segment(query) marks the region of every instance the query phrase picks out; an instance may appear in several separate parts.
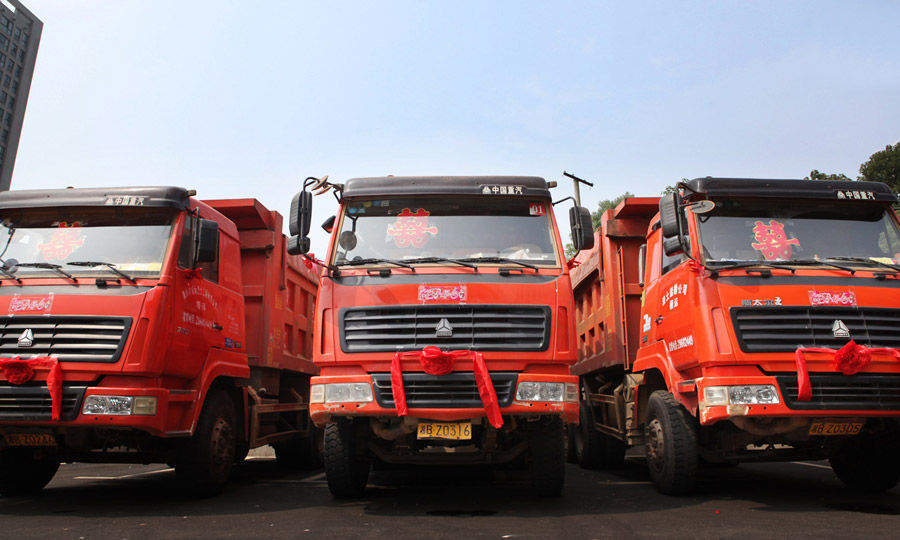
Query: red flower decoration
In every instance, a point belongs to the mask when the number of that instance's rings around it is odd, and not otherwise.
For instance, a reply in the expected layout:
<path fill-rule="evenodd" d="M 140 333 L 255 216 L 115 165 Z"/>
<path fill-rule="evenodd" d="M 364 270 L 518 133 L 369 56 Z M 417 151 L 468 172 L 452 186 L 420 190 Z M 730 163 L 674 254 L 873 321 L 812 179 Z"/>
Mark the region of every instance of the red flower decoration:
<path fill-rule="evenodd" d="M 34 375 L 34 370 L 28 361 L 16 358 L 4 361 L 2 365 L 2 369 L 8 381 L 13 384 L 18 385 L 24 384 L 32 379 Z"/>
<path fill-rule="evenodd" d="M 863 370 L 871 361 L 871 353 L 867 347 L 858 345 L 852 340 L 835 353 L 834 360 L 834 367 L 845 375 L 853 375 Z"/>

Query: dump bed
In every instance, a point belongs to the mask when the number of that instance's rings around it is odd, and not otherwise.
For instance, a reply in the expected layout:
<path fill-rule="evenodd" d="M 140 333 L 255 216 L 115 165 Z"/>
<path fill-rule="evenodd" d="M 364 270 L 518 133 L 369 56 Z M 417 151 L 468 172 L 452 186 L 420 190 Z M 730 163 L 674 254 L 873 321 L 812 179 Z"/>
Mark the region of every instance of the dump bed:
<path fill-rule="evenodd" d="M 285 237 L 282 233 L 283 219 L 278 212 L 268 210 L 256 199 L 203 201 L 235 223 L 239 231 L 246 324 L 246 348 L 251 366 L 314 374 L 318 372 L 312 361 L 313 326 L 315 302 L 318 286 L 318 276 L 295 256 L 288 255 L 285 250 Z"/>
<path fill-rule="evenodd" d="M 645 243 L 650 220 L 658 211 L 658 198 L 629 198 L 602 215 L 599 229 L 595 233 L 594 247 L 579 254 L 576 259 L 580 264 L 571 273 L 575 297 L 576 332 L 578 337 L 578 359 L 571 372 L 576 375 L 581 375 L 601 369 L 620 365 L 626 369 L 632 364 L 639 346 L 642 287 L 639 283 L 640 247 Z"/>

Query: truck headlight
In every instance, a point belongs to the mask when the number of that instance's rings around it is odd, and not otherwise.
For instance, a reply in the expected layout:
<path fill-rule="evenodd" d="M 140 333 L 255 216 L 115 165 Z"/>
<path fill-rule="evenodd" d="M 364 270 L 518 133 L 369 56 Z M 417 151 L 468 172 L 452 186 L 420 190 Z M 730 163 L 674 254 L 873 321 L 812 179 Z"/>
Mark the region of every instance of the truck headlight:
<path fill-rule="evenodd" d="M 566 383 L 525 381 L 518 384 L 515 400 L 522 401 L 536 401 L 561 402 L 571 394 L 577 397 L 577 390 L 570 392 L 566 390 Z"/>
<path fill-rule="evenodd" d="M 371 385 L 368 383 L 358 382 L 360 383 L 335 383 L 325 384 L 324 403 L 371 402 L 373 397 Z"/>
<path fill-rule="evenodd" d="M 91 395 L 86 397 L 82 409 L 82 414 L 93 415 L 141 415 L 152 416 L 156 414 L 157 410 L 157 398 L 153 396 L 124 396 L 102 395 Z"/>
<path fill-rule="evenodd" d="M 310 403 L 324 403 L 325 397 L 325 385 L 317 384 L 319 385 L 311 385 L 310 390 Z"/>
<path fill-rule="evenodd" d="M 778 404 L 780 401 L 775 385 L 748 385 L 720 386 L 704 387 L 704 401 L 707 406 L 727 405 L 766 404 Z"/>

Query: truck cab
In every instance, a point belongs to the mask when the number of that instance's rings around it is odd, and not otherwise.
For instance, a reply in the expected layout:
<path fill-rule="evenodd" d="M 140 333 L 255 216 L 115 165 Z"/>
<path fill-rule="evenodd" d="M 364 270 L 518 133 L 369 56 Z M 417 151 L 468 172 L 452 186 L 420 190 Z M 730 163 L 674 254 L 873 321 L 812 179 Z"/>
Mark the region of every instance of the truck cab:
<path fill-rule="evenodd" d="M 562 487 L 564 468 L 562 423 L 577 421 L 576 378 L 567 373 L 575 358 L 571 284 L 546 180 L 534 177 L 384 177 L 352 179 L 338 186 L 340 207 L 331 227 L 332 236 L 320 276 L 321 288 L 317 302 L 314 359 L 321 373 L 312 380 L 310 413 L 314 424 L 325 429 L 324 457 L 329 488 L 336 497 L 361 496 L 372 463 L 425 464 L 531 463 L 534 488 L 541 495 L 558 495 Z M 293 241 L 299 253 L 309 246 L 305 230 Z M 302 223 L 303 197 L 312 198 L 305 192 L 298 194 L 296 223 Z"/>
<path fill-rule="evenodd" d="M 900 230 L 892 205 L 897 197 L 882 183 L 702 178 L 681 184 L 678 191 L 659 200 L 658 208 L 646 199 L 629 200 L 603 217 L 600 233 L 603 249 L 621 252 L 633 262 L 611 259 L 598 252 L 597 264 L 587 255 L 576 279 L 576 297 L 586 299 L 587 290 L 603 286 L 624 323 L 606 351 L 585 347 L 573 371 L 580 375 L 591 428 L 581 428 L 581 452 L 589 464 L 602 464 L 601 449 L 624 452 L 625 444 L 645 446 L 651 476 L 661 492 L 680 493 L 693 488 L 699 464 L 774 460 L 829 459 L 837 476 L 851 487 L 890 489 L 900 478 L 900 467 L 891 453 L 897 448 L 900 407 L 900 343 L 898 339 L 900 287 Z M 599 284 L 591 273 L 622 272 L 622 292 Z M 592 328 L 597 306 L 589 303 L 579 317 L 579 334 Z M 627 228 L 631 235 L 616 235 Z"/>

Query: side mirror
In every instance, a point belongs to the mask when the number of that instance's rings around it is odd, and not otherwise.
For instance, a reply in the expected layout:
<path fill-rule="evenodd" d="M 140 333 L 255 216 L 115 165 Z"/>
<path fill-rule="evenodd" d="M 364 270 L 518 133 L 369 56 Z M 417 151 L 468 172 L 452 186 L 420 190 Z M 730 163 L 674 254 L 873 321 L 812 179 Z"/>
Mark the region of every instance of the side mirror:
<path fill-rule="evenodd" d="M 667 256 L 671 256 L 679 253 L 684 252 L 684 245 L 680 236 L 676 235 L 676 236 L 669 238 L 664 238 L 662 243 L 664 252 Z"/>
<path fill-rule="evenodd" d="M 642 287 L 644 286 L 646 269 L 646 260 L 647 244 L 642 244 L 639 249 L 638 258 L 638 285 Z"/>
<path fill-rule="evenodd" d="M 330 234 L 333 230 L 334 225 L 336 220 L 336 216 L 332 215 L 323 222 L 321 226 L 323 230 Z"/>
<path fill-rule="evenodd" d="M 663 237 L 666 239 L 678 236 L 681 232 L 680 214 L 681 196 L 676 192 L 665 195 L 659 200 L 660 223 Z"/>
<path fill-rule="evenodd" d="M 308 237 L 292 236 L 287 239 L 286 250 L 289 255 L 299 255 L 307 253 L 310 248 L 310 240 Z"/>
<path fill-rule="evenodd" d="M 312 194 L 304 190 L 296 194 L 292 200 L 289 219 L 289 231 L 292 236 L 299 236 L 303 237 L 308 236 L 310 229 L 312 210 Z"/>
<path fill-rule="evenodd" d="M 571 229 L 571 233 L 575 250 L 579 251 L 592 248 L 594 244 L 593 226 L 590 211 L 583 207 L 579 206 L 575 206 L 569 210 L 569 216 Z"/>
<path fill-rule="evenodd" d="M 213 262 L 217 259 L 219 238 L 218 231 L 218 223 L 214 221 L 200 218 L 197 245 L 197 250 L 195 256 L 195 263 Z"/>

